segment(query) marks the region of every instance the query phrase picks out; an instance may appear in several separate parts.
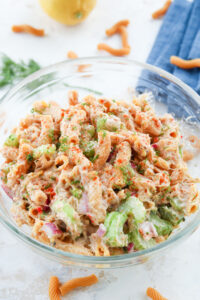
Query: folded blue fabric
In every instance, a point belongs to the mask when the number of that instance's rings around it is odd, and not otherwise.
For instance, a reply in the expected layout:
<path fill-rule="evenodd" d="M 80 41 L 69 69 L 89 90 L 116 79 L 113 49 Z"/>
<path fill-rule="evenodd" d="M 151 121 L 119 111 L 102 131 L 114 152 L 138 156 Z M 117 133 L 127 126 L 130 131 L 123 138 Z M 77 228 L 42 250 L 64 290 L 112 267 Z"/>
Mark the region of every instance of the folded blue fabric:
<path fill-rule="evenodd" d="M 171 55 L 178 55 L 181 43 L 183 39 L 190 15 L 192 6 L 192 2 L 189 2 L 185 0 L 175 0 L 169 9 L 163 21 L 163 23 L 155 41 L 154 45 L 149 56 L 147 60 L 148 63 L 155 65 L 171 73 L 173 72 L 174 68 L 170 63 L 169 59 Z"/>
<path fill-rule="evenodd" d="M 163 20 L 163 22 L 154 44 L 147 60 L 148 63 L 170 72 L 190 86 L 200 94 L 200 69 L 184 70 L 173 66 L 170 62 L 170 56 L 175 55 L 185 59 L 191 59 L 200 57 L 200 0 L 186 1 L 188 0 L 174 0 Z M 172 95 L 168 95 L 167 90 L 165 93 L 166 85 L 165 79 L 158 77 L 153 73 L 149 71 L 144 71 L 138 83 L 138 91 L 142 92 L 146 89 L 150 89 L 157 97 L 159 96 L 161 102 L 167 103 L 169 112 L 174 113 L 178 117 L 185 117 L 189 116 L 194 108 L 189 107 L 187 97 L 183 98 L 180 107 L 180 101 L 175 98 L 179 93 L 178 89 L 172 84 L 167 88 L 171 90 Z"/>
<path fill-rule="evenodd" d="M 184 59 L 191 59 L 200 57 L 200 4 L 200 0 L 194 0 L 191 15 L 187 27 L 178 55 L 179 56 Z M 199 69 L 187 70 L 183 70 L 179 68 L 175 67 L 173 74 L 182 80 L 187 84 L 191 86 L 193 89 L 197 90 L 199 80 L 199 76 L 200 72 Z"/>

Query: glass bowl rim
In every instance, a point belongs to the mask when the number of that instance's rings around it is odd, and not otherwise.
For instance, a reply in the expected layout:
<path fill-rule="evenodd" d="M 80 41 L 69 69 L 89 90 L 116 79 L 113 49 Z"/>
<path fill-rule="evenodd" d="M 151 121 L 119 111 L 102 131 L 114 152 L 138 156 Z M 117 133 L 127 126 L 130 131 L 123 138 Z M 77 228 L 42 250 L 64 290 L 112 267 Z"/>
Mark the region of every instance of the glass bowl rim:
<path fill-rule="evenodd" d="M 131 259 L 142 257 L 148 254 L 154 254 L 162 250 L 167 248 L 171 245 L 176 243 L 183 238 L 188 235 L 199 226 L 200 222 L 200 210 L 196 215 L 194 220 L 178 233 L 165 241 L 151 248 L 127 254 L 105 257 L 89 256 L 81 255 L 63 251 L 49 246 L 40 242 L 24 233 L 19 227 L 11 222 L 7 216 L 5 216 L 0 205 L 0 223 L 3 225 L 17 237 L 25 242 L 30 245 L 32 245 L 39 250 L 46 251 L 46 254 L 52 255 L 59 258 L 69 258 L 72 262 L 76 262 L 89 263 L 93 265 L 98 264 L 102 265 L 111 263 L 124 262 Z M 166 71 L 152 65 L 134 60 L 125 58 L 111 57 L 105 57 L 86 57 L 78 58 L 71 60 L 65 60 L 49 66 L 45 67 L 40 70 L 33 73 L 26 78 L 21 81 L 8 91 L 8 93 L 0 99 L 2 101 L 8 101 L 25 85 L 37 79 L 41 76 L 57 70 L 64 65 L 73 65 L 79 63 L 85 64 L 87 62 L 95 63 L 95 61 L 102 61 L 116 63 L 129 64 L 138 66 L 142 69 L 145 69 L 153 72 L 160 76 L 165 78 L 171 81 L 188 93 L 200 106 L 200 96 L 190 87 L 179 79 L 174 76 Z M 4 193 L 5 197 L 9 197 Z"/>

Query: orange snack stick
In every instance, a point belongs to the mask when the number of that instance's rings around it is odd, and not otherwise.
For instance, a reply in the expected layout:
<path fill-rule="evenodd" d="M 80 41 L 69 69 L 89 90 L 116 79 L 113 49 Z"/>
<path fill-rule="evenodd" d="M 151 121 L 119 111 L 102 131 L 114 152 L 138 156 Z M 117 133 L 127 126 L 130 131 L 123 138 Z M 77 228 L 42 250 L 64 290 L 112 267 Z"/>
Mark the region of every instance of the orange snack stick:
<path fill-rule="evenodd" d="M 122 44 L 124 48 L 130 48 L 130 46 L 128 42 L 128 34 L 125 26 L 120 26 L 118 29 L 118 31 L 121 35 L 122 40 Z"/>
<path fill-rule="evenodd" d="M 98 43 L 98 50 L 104 50 L 115 56 L 121 56 L 128 55 L 130 52 L 130 46 L 129 48 L 127 47 L 128 48 L 115 49 L 104 43 L 100 43 L 99 45 Z"/>
<path fill-rule="evenodd" d="M 36 36 L 40 36 L 40 37 L 44 36 L 44 30 L 42 29 L 37 29 L 29 25 L 25 24 L 26 25 L 13 25 L 12 27 L 12 31 L 16 33 L 28 33 Z"/>
<path fill-rule="evenodd" d="M 172 2 L 172 0 L 167 0 L 162 8 L 156 11 L 152 14 L 152 17 L 153 19 L 157 19 L 165 15 L 169 8 Z"/>
<path fill-rule="evenodd" d="M 149 287 L 146 292 L 147 296 L 151 298 L 153 300 L 167 300 L 167 298 L 163 297 L 158 291 L 153 288 Z"/>
<path fill-rule="evenodd" d="M 68 281 L 62 285 L 60 287 L 60 291 L 62 296 L 63 296 L 72 290 L 78 287 L 84 287 L 92 285 L 98 282 L 98 278 L 93 274 L 91 275 L 86 277 L 76 278 L 72 279 Z"/>
<path fill-rule="evenodd" d="M 80 64 L 78 67 L 78 72 L 83 72 L 92 65 L 90 64 Z"/>
<path fill-rule="evenodd" d="M 70 51 L 67 53 L 67 57 L 70 59 L 74 59 L 79 57 L 78 56 L 74 51 Z"/>
<path fill-rule="evenodd" d="M 200 68 L 200 58 L 190 60 L 186 60 L 182 59 L 179 57 L 175 56 L 171 56 L 170 59 L 170 63 L 180 68 L 185 69 L 192 69 L 197 67 Z"/>
<path fill-rule="evenodd" d="M 59 285 L 59 281 L 57 277 L 56 276 L 52 276 L 50 279 L 49 286 L 49 296 L 50 300 L 60 300 L 60 294 Z"/>
<path fill-rule="evenodd" d="M 128 20 L 122 20 L 118 22 L 109 29 L 106 30 L 106 34 L 107 36 L 111 36 L 111 35 L 115 34 L 120 26 L 125 26 L 125 27 L 129 25 L 130 21 Z"/>
<path fill-rule="evenodd" d="M 111 54 L 115 56 L 122 56 L 127 55 L 129 54 L 131 49 L 129 44 L 128 41 L 128 36 L 126 28 L 127 25 L 128 27 L 129 21 L 130 20 L 122 20 L 117 23 L 112 27 L 110 29 L 106 30 L 106 34 L 109 36 L 114 35 L 112 34 L 119 33 L 121 36 L 122 42 L 122 46 L 124 46 L 120 49 L 115 49 L 104 43 L 101 43 L 97 45 L 98 50 L 102 50 L 106 51 Z"/>
<path fill-rule="evenodd" d="M 80 72 L 84 72 L 85 70 L 86 69 L 92 65 L 88 64 L 81 64 L 79 65 L 78 66 L 77 71 Z M 74 59 L 78 58 L 78 56 L 74 51 L 70 51 L 67 53 L 67 57 L 70 59 Z"/>

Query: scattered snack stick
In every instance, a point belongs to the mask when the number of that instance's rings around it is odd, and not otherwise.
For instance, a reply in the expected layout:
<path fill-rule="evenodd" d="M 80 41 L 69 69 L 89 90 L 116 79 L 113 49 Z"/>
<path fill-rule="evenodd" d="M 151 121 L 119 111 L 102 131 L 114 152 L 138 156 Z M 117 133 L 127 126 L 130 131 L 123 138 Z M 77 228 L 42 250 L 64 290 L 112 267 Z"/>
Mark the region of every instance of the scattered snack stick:
<path fill-rule="evenodd" d="M 151 298 L 153 300 L 167 300 L 167 298 L 163 297 L 158 291 L 153 288 L 149 287 L 146 292 L 147 296 Z"/>
<path fill-rule="evenodd" d="M 89 64 L 82 64 L 78 65 L 77 71 L 80 72 L 84 72 L 87 67 L 92 66 Z M 78 56 L 74 51 L 70 51 L 67 53 L 67 57 L 70 59 L 74 59 L 78 58 Z"/>
<path fill-rule="evenodd" d="M 129 22 L 129 20 L 123 20 L 118 22 L 109 29 L 107 30 L 106 31 L 107 36 L 110 36 L 116 33 L 119 33 L 121 36 L 122 42 L 122 46 L 124 46 L 120 49 L 115 49 L 104 43 L 101 43 L 97 45 L 98 50 L 102 50 L 106 51 L 115 56 L 122 56 L 127 55 L 129 54 L 131 49 L 129 44 L 128 43 L 128 35 L 126 30 L 126 26 L 128 26 Z"/>
<path fill-rule="evenodd" d="M 29 25 L 25 24 L 23 25 L 13 25 L 12 27 L 12 31 L 16 33 L 28 33 L 36 36 L 40 36 L 40 37 L 44 36 L 44 30 L 42 29 L 37 29 Z"/>
<path fill-rule="evenodd" d="M 196 68 L 200 68 L 200 58 L 190 60 L 186 60 L 182 59 L 179 57 L 175 56 L 171 56 L 170 59 L 170 63 L 180 68 L 185 69 L 192 69 L 198 67 Z"/>
<path fill-rule="evenodd" d="M 84 72 L 85 70 L 86 69 L 92 65 L 90 64 L 81 64 L 78 66 L 78 70 L 76 71 L 80 72 Z"/>
<path fill-rule="evenodd" d="M 70 51 L 67 53 L 67 57 L 70 59 L 74 59 L 79 57 L 78 56 L 74 51 Z"/>
<path fill-rule="evenodd" d="M 52 276 L 50 279 L 49 286 L 49 296 L 50 300 L 59 300 L 61 299 L 60 296 L 59 284 L 59 280 L 56 276 Z"/>
<path fill-rule="evenodd" d="M 104 50 L 115 56 L 121 56 L 128 55 L 130 52 L 130 48 L 127 48 L 115 49 L 104 43 L 100 43 L 99 45 L 98 43 L 98 50 Z"/>
<path fill-rule="evenodd" d="M 112 34 L 116 33 L 117 29 L 121 26 L 128 26 L 130 22 L 129 20 L 122 20 L 118 22 L 109 29 L 106 30 L 106 35 L 109 36 L 114 35 Z"/>
<path fill-rule="evenodd" d="M 62 296 L 63 296 L 72 290 L 78 287 L 84 287 L 92 285 L 98 282 L 98 277 L 97 279 L 96 275 L 92 274 L 92 275 L 86 277 L 76 278 L 72 279 L 68 281 L 62 285 L 60 287 L 60 291 Z"/>
<path fill-rule="evenodd" d="M 191 152 L 187 150 L 184 150 L 183 153 L 183 160 L 186 162 L 192 160 L 194 158 L 194 154 Z"/>
<path fill-rule="evenodd" d="M 126 29 L 125 26 L 120 26 L 118 29 L 118 31 L 121 35 L 122 40 L 122 44 L 124 48 L 130 48 L 130 46 L 128 42 L 128 34 Z"/>
<path fill-rule="evenodd" d="M 152 17 L 153 19 L 157 19 L 165 15 L 169 8 L 172 2 L 172 0 L 167 0 L 162 8 L 156 11 L 152 14 Z"/>

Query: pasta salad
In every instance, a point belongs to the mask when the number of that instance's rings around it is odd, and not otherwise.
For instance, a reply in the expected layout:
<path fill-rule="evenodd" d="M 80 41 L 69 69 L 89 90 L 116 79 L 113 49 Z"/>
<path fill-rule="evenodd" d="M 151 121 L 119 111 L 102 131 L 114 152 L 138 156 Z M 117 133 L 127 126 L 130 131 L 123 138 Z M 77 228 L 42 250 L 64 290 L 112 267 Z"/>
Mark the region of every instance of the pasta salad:
<path fill-rule="evenodd" d="M 189 174 L 182 155 L 182 142 L 178 124 L 170 114 L 165 114 L 159 118 L 148 101 L 148 94 L 143 94 L 134 98 L 132 102 L 128 104 L 110 99 L 102 98 L 97 99 L 90 95 L 80 101 L 76 91 L 69 91 L 69 104 L 64 110 L 55 102 L 47 103 L 43 101 L 35 102 L 31 111 L 8 136 L 1 151 L 5 161 L 1 167 L 1 178 L 4 191 L 13 199 L 12 214 L 18 225 L 29 224 L 32 228 L 32 236 L 41 242 L 65 251 L 85 255 L 105 256 L 122 254 L 147 249 L 167 239 L 176 227 L 189 215 L 198 209 L 199 201 L 199 194 L 196 184 L 200 180 L 192 178 Z"/>

